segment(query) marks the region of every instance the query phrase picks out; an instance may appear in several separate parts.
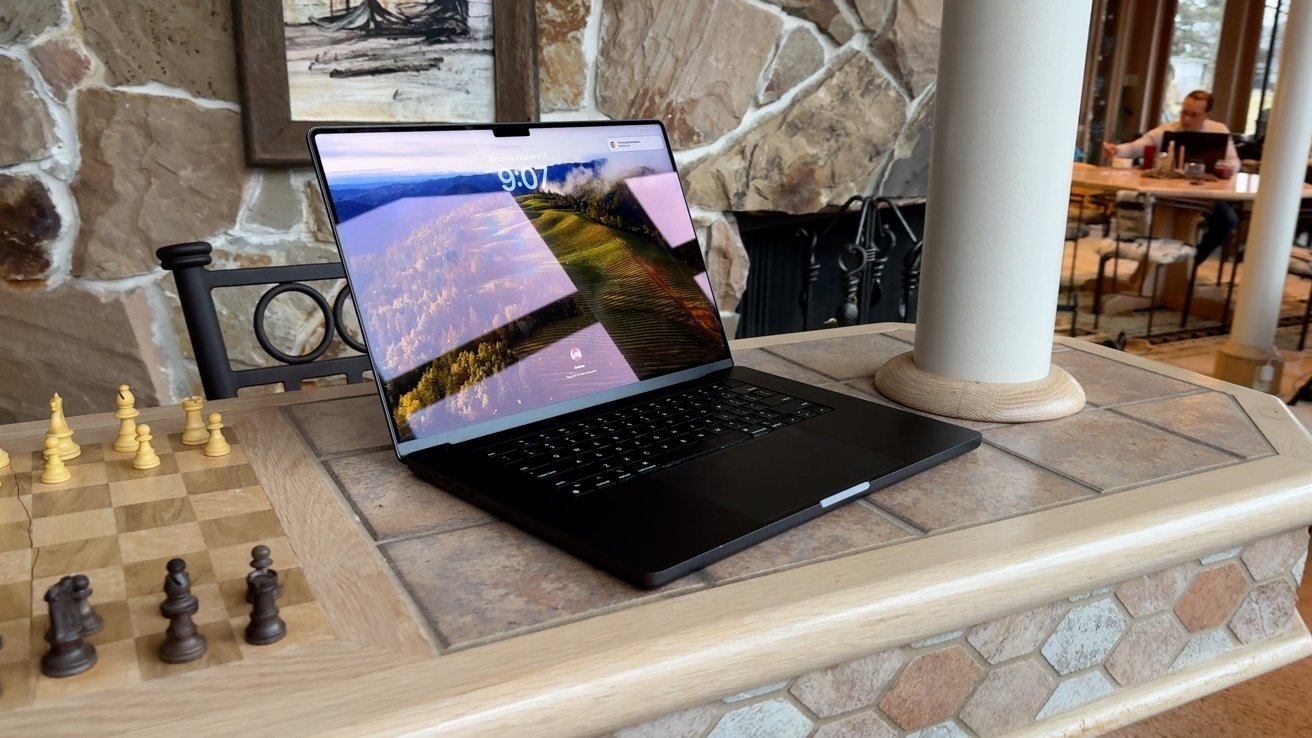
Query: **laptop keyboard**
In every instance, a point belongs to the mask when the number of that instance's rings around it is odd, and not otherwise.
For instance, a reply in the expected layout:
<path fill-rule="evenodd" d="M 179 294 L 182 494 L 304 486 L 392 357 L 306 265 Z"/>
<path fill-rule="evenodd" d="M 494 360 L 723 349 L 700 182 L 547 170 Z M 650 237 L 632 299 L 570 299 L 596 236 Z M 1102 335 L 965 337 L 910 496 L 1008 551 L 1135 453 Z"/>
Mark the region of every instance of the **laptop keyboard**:
<path fill-rule="evenodd" d="M 724 380 L 718 383 L 699 387 L 501 443 L 482 450 L 487 457 L 573 495 L 580 495 L 766 434 L 783 427 L 830 411 L 829 407 L 736 380 Z"/>

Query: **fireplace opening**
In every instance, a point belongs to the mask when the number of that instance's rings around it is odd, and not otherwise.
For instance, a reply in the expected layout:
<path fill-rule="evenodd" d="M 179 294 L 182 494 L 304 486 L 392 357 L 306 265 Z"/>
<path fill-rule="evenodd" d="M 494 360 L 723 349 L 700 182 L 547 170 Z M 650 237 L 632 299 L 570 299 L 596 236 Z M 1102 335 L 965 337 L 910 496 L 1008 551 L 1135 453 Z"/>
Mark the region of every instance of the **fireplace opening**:
<path fill-rule="evenodd" d="M 925 210 L 923 199 L 896 201 L 883 198 L 852 198 L 841 211 L 798 216 L 736 213 L 739 232 L 750 260 L 747 282 L 738 310 L 741 316 L 736 337 L 742 338 L 884 321 L 915 322 Z"/>

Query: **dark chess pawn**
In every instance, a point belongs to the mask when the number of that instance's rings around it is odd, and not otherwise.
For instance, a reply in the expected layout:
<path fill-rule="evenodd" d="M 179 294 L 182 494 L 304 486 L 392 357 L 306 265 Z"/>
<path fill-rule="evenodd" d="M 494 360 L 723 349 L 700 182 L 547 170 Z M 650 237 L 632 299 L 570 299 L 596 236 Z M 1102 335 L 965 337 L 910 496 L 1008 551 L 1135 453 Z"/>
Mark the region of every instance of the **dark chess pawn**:
<path fill-rule="evenodd" d="M 50 625 L 45 634 L 45 639 L 50 647 L 41 660 L 41 670 L 44 675 L 54 678 L 70 677 L 85 672 L 95 664 L 98 657 L 93 645 L 83 640 L 83 619 L 78 602 L 73 595 L 70 581 L 65 579 L 51 586 L 45 595 L 45 600 L 48 604 Z"/>
<path fill-rule="evenodd" d="M 191 580 L 185 569 L 187 564 L 180 557 L 167 561 L 166 568 L 168 573 L 164 581 L 165 600 L 160 606 L 160 613 L 170 620 L 159 654 L 162 661 L 172 664 L 188 663 L 199 658 L 205 653 L 207 646 L 206 638 L 199 633 L 192 618 L 199 610 L 199 600 L 191 594 Z"/>
<path fill-rule="evenodd" d="M 262 574 L 266 573 L 271 569 L 273 562 L 271 558 L 271 552 L 268 546 L 262 545 L 257 545 L 251 549 L 252 560 L 249 565 L 253 568 L 252 574 Z"/>
<path fill-rule="evenodd" d="M 262 572 L 257 569 L 248 575 L 247 601 L 253 605 L 250 621 L 245 631 L 245 642 L 254 645 L 267 645 L 279 642 L 286 634 L 286 625 L 280 616 L 276 600 L 281 594 L 276 571 L 268 569 Z"/>
<path fill-rule="evenodd" d="M 70 581 L 71 592 L 73 597 L 78 603 L 79 612 L 83 620 L 83 627 L 82 632 L 84 636 L 90 636 L 100 632 L 103 628 L 103 620 L 95 611 L 89 599 L 93 592 L 90 586 L 89 577 L 80 574 L 72 577 Z"/>

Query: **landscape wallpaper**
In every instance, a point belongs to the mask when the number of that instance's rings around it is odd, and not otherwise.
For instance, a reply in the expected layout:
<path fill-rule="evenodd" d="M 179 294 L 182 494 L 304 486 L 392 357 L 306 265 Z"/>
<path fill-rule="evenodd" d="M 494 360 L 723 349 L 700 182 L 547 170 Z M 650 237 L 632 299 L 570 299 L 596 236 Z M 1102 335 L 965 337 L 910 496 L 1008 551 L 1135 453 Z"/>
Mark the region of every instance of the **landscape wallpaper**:
<path fill-rule="evenodd" d="M 679 183 L 658 128 L 636 134 L 634 127 L 533 128 L 530 136 L 497 138 L 489 131 L 414 131 L 319 134 L 316 142 L 336 213 L 338 234 L 371 354 L 379 370 L 399 440 L 415 440 L 728 357 L 721 328 Z"/>

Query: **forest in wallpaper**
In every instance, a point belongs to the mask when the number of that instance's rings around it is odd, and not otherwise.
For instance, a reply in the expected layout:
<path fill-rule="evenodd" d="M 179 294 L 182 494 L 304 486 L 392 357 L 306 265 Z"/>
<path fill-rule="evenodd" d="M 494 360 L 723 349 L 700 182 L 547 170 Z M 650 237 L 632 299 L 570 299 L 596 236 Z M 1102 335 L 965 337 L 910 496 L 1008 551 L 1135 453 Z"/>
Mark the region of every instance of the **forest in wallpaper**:
<path fill-rule="evenodd" d="M 696 244 L 667 244 L 628 185 L 648 177 L 667 178 L 682 207 L 677 178 L 638 168 L 616 177 L 601 160 L 542 167 L 545 183 L 506 191 L 496 175 L 478 174 L 359 180 L 332 188 L 343 246 L 348 253 L 355 299 L 359 302 L 401 440 L 416 438 L 723 358 L 724 350 L 718 316 L 697 277 L 704 269 Z"/>

